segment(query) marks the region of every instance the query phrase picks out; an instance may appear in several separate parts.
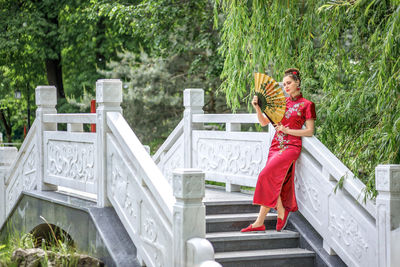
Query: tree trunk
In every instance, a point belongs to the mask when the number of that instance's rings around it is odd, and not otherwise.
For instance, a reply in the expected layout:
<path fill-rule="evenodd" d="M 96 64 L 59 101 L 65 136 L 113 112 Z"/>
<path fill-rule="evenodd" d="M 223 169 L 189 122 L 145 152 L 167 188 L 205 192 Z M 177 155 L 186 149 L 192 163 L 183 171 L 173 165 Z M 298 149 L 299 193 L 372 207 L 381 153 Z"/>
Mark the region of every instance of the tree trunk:
<path fill-rule="evenodd" d="M 65 98 L 65 94 L 63 86 L 62 71 L 62 65 L 61 58 L 62 60 L 61 52 L 61 48 L 56 45 L 57 36 L 53 36 L 47 40 L 48 49 L 49 48 L 57 54 L 57 58 L 46 58 L 45 61 L 47 75 L 48 85 L 54 85 L 57 89 L 57 99 Z M 59 17 L 58 19 L 59 14 L 52 14 L 47 12 L 52 9 L 51 7 L 46 5 L 51 3 L 52 1 L 46 3 L 43 10 L 46 17 L 46 21 L 51 24 L 57 29 L 56 32 L 57 35 L 60 33 L 58 31 L 59 27 Z M 54 34 L 49 26 L 47 34 Z M 62 5 L 58 7 L 61 8 Z M 47 7 L 49 10 L 46 10 Z"/>
<path fill-rule="evenodd" d="M 8 121 L 7 120 L 4 110 L 0 109 L 0 119 L 3 124 L 4 127 L 6 131 L 6 135 L 7 137 L 8 143 L 12 143 L 12 139 L 11 132 L 12 131 L 10 122 Z"/>
<path fill-rule="evenodd" d="M 49 85 L 54 85 L 57 89 L 57 99 L 61 98 L 65 98 L 65 94 L 63 86 L 62 71 L 61 59 L 61 55 L 59 55 L 58 59 L 46 59 L 45 62 L 46 64 L 47 78 Z"/>

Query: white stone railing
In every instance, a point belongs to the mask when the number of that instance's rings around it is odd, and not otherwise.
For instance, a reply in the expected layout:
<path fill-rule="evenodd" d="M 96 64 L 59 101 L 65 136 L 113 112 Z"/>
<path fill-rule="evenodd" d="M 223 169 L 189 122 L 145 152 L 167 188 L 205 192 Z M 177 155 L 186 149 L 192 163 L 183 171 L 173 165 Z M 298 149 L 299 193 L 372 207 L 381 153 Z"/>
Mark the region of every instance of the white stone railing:
<path fill-rule="evenodd" d="M 37 160 L 37 141 L 36 137 L 37 129 L 37 122 L 35 121 L 29 131 L 19 151 L 13 147 L 4 147 L 0 148 L 0 226 L 2 225 L 6 217 L 14 207 L 22 191 L 31 190 L 36 189 L 36 177 L 39 163 Z"/>
<path fill-rule="evenodd" d="M 354 177 L 353 173 L 341 162 L 315 137 L 303 138 L 303 149 L 296 165 L 296 194 L 299 210 L 323 238 L 323 247 L 330 254 L 338 254 L 348 266 L 375 266 L 376 254 L 376 207 L 374 202 L 368 199 L 363 203 L 365 186 L 361 181 Z M 344 180 L 342 189 L 334 190 L 342 176 Z"/>
<path fill-rule="evenodd" d="M 153 158 L 154 161 L 165 176 L 169 184 L 172 185 L 172 174 L 173 170 L 179 168 L 183 168 L 183 120 L 181 120 L 178 125 L 173 131 L 162 145 L 154 155 Z"/>
<path fill-rule="evenodd" d="M 97 194 L 98 187 L 95 162 L 96 162 L 96 153 L 97 149 L 96 138 L 96 133 L 86 132 L 83 131 L 83 124 L 96 124 L 96 114 L 45 114 L 43 117 L 43 125 L 53 125 L 54 130 L 47 130 L 43 132 L 43 146 L 44 172 L 43 181 L 48 184 L 65 187 L 93 194 Z M 60 123 L 67 123 L 67 131 L 57 131 L 56 125 Z"/>
<path fill-rule="evenodd" d="M 7 218 L 23 191 L 38 190 L 57 190 L 58 186 L 66 187 L 90 193 L 97 194 L 97 185 L 95 169 L 96 153 L 96 133 L 83 133 L 83 124 L 96 123 L 96 114 L 57 114 L 55 107 L 57 103 L 56 90 L 55 86 L 38 86 L 36 90 L 36 118 L 18 153 L 15 148 L 0 148 L 0 154 L 4 155 L 0 161 L 0 165 L 4 165 L 0 171 L 2 178 L 0 182 L 0 195 L 2 200 L 0 210 L 0 225 Z M 67 131 L 57 131 L 58 123 L 67 123 Z M 3 160 L 7 158 L 8 162 Z"/>
<path fill-rule="evenodd" d="M 138 252 L 144 262 L 150 266 L 163 266 L 163 263 L 172 262 L 173 258 L 172 247 L 168 245 L 173 243 L 173 234 L 172 230 L 173 220 L 173 210 L 174 200 L 171 186 L 167 182 L 126 122 L 120 113 L 107 113 L 107 122 L 110 132 L 106 134 L 107 182 L 107 196 L 134 242 L 137 248 Z"/>
<path fill-rule="evenodd" d="M 400 261 L 400 242 L 400 165 L 379 165 L 376 171 L 376 187 L 379 193 L 376 203 L 368 198 L 364 203 L 365 185 L 315 137 L 303 137 L 303 147 L 302 152 L 296 164 L 295 184 L 299 210 L 323 238 L 323 247 L 330 254 L 338 254 L 348 266 L 396 266 Z M 204 92 L 200 89 L 187 89 L 184 93 L 185 112 L 182 126 L 177 127 L 174 132 L 175 137 L 167 139 L 168 143 L 164 143 L 156 153 L 158 159 L 163 155 L 168 155 L 164 161 L 158 160 L 157 162 L 166 177 L 170 177 L 173 169 L 164 166 L 198 168 L 204 171 L 207 180 L 226 183 L 226 191 L 240 191 L 240 186 L 255 186 L 260 171 L 265 165 L 271 140 L 276 131 L 269 125 L 268 132 L 241 132 L 241 124 L 258 123 L 256 114 L 203 114 Z M 208 131 L 203 128 L 204 123 L 225 124 L 225 131 Z M 335 187 L 342 177 L 343 187 L 334 192 Z"/>
<path fill-rule="evenodd" d="M 138 252 L 138 257 L 142 263 L 149 266 L 221 266 L 214 261 L 214 252 L 212 246 L 205 238 L 205 209 L 202 199 L 204 195 L 204 173 L 195 169 L 175 169 L 170 185 L 123 117 L 120 105 L 122 101 L 122 83 L 118 80 L 99 80 L 96 84 L 96 100 L 98 107 L 95 114 L 57 114 L 55 107 L 57 103 L 55 86 L 39 86 L 36 90 L 36 119 L 18 153 L 16 148 L 0 147 L 0 225 L 4 222 L 21 195 L 22 191 L 39 190 L 56 190 L 60 186 L 96 195 L 98 207 L 113 206 L 135 244 Z M 96 124 L 96 133 L 84 132 L 83 124 Z M 58 131 L 58 124 L 67 124 L 67 131 Z"/>
<path fill-rule="evenodd" d="M 204 195 L 204 173 L 198 170 L 190 169 L 175 170 L 172 181 L 172 187 L 168 182 L 123 117 L 119 105 L 122 100 L 122 82 L 113 80 L 99 80 L 96 85 L 96 98 L 99 106 L 97 110 L 97 141 L 105 145 L 99 146 L 98 157 L 98 172 L 102 173 L 103 181 L 98 183 L 105 189 L 99 191 L 99 203 L 113 206 L 137 248 L 138 257 L 142 264 L 149 266 L 199 266 L 204 262 L 209 261 L 210 267 L 219 265 L 213 261 L 214 255 L 212 246 L 205 238 L 205 209 L 202 199 Z"/>
<path fill-rule="evenodd" d="M 265 165 L 270 144 L 271 139 L 270 128 L 268 128 L 269 132 L 241 132 L 241 128 L 242 124 L 253 124 L 258 122 L 255 114 L 194 114 L 192 119 L 194 123 L 221 123 L 225 124 L 225 131 L 192 130 L 192 145 L 193 149 L 192 166 L 206 171 L 206 180 L 226 183 L 226 190 L 230 192 L 236 191 L 240 191 L 240 186 L 247 186 L 254 187 L 257 181 L 258 174 Z"/>

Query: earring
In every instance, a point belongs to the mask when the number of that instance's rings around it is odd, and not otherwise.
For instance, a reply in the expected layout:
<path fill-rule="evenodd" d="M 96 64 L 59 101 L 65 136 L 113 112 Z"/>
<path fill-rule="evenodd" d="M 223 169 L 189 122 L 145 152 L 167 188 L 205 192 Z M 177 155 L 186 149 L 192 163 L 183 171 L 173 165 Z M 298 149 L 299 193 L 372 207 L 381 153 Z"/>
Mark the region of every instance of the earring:
<path fill-rule="evenodd" d="M 300 91 L 300 87 L 297 87 L 297 90 Z"/>

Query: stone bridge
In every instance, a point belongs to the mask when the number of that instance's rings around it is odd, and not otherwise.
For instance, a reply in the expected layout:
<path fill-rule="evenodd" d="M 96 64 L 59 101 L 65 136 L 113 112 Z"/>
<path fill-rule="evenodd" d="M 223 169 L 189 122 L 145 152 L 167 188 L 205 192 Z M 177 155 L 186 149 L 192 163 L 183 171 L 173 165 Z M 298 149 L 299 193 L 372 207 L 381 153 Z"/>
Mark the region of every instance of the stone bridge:
<path fill-rule="evenodd" d="M 376 187 L 379 193 L 376 201 L 364 200 L 365 185 L 315 137 L 303 137 L 303 150 L 297 163 L 295 181 L 299 210 L 290 217 L 288 230 L 279 232 L 268 230 L 264 233 L 244 235 L 238 233 L 239 229 L 254 220 L 258 210 L 252 203 L 251 187 L 255 186 L 258 174 L 265 164 L 274 130 L 272 126 L 263 132 L 252 132 L 241 126 L 258 123 L 256 114 L 203 114 L 204 92 L 200 89 L 186 89 L 183 96 L 185 109 L 182 120 L 152 158 L 148 150 L 140 142 L 123 117 L 120 105 L 122 101 L 122 83 L 118 80 L 99 80 L 96 84 L 97 114 L 58 114 L 55 108 L 57 103 L 56 88 L 51 86 L 36 87 L 36 119 L 20 149 L 0 147 L 0 222 L 2 239 L 13 230 L 24 232 L 48 231 L 49 225 L 57 227 L 70 237 L 79 249 L 100 258 L 109 266 L 347 266 L 399 266 L 400 260 L 400 165 L 380 165 L 376 167 Z M 271 212 L 264 221 L 268 229 L 273 229 L 277 213 Z M 85 131 L 84 124 L 96 124 L 96 133 Z M 221 124 L 225 131 L 210 130 L 209 124 Z M 334 188 L 344 176 L 343 187 L 334 192 Z M 66 131 L 59 130 L 59 124 L 67 124 Z M 219 182 L 217 187 L 204 181 Z"/>

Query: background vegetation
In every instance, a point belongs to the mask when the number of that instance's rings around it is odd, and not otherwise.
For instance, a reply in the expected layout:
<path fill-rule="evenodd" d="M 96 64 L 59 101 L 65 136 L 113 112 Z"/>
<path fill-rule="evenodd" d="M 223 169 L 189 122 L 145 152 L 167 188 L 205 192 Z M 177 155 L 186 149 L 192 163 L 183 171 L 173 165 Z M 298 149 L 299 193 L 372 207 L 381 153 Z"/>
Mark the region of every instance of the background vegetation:
<path fill-rule="evenodd" d="M 264 0 L 226 1 L 216 0 L 216 23 L 221 13 L 226 19 L 219 26 L 222 38 L 220 50 L 224 58 L 224 66 L 221 76 L 223 80 L 221 88 L 226 94 L 228 102 L 233 109 L 240 107 L 242 99 L 250 99 L 254 71 L 266 71 L 278 80 L 282 80 L 283 70 L 292 66 L 300 69 L 302 74 L 302 90 L 304 95 L 316 103 L 317 109 L 317 137 L 360 178 L 366 183 L 369 197 L 376 197 L 374 174 L 374 169 L 377 164 L 400 163 L 400 1 L 370 1 L 364 0 L 330 1 L 311 0 L 303 1 L 268 1 Z"/>
<path fill-rule="evenodd" d="M 366 183 L 369 196 L 374 198 L 374 167 L 380 163 L 400 163 L 400 43 L 400 0 L 345 0 L 341 1 L 311 0 L 278 1 L 266 0 L 86 0 L 0 0 L 0 131 L 4 133 L 6 141 L 21 141 L 23 137 L 23 126 L 34 120 L 34 88 L 42 83 L 58 86 L 58 112 L 88 112 L 90 100 L 94 98 L 95 80 L 105 77 L 121 78 L 124 83 L 124 115 L 141 140 L 155 149 L 175 126 L 182 116 L 182 91 L 186 88 L 204 88 L 206 93 L 206 112 L 228 112 L 248 109 L 254 71 L 266 71 L 278 80 L 282 79 L 283 70 L 289 67 L 298 67 L 302 73 L 302 90 L 305 96 L 316 103 L 318 116 L 316 136 L 357 175 Z M 22 99 L 15 99 L 14 91 L 22 91 Z"/>

